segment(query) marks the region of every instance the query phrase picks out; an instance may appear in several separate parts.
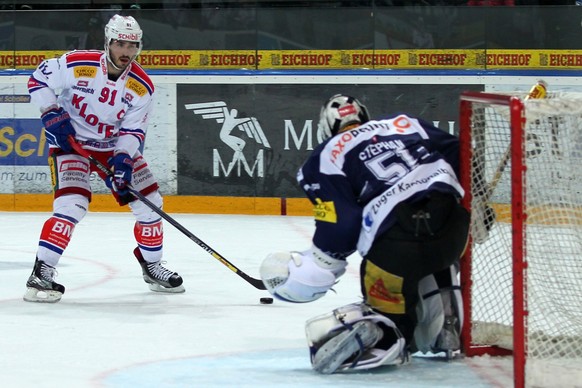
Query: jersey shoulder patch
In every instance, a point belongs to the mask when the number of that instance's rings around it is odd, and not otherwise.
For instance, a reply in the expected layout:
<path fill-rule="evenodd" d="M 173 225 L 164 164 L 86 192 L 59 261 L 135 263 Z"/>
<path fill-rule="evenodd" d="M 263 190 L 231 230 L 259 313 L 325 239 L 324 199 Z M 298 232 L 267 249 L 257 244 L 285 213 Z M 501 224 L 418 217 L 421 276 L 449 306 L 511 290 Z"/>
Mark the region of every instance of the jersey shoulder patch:
<path fill-rule="evenodd" d="M 74 51 L 66 54 L 66 65 L 68 69 L 72 69 L 75 78 L 95 78 L 98 73 L 100 65 L 100 58 L 102 53 L 98 51 Z"/>
<path fill-rule="evenodd" d="M 93 50 L 80 50 L 78 51 L 72 51 L 66 54 L 66 63 L 67 67 L 70 67 L 86 65 L 99 67 L 101 63 L 99 63 L 102 53 L 101 51 Z"/>
<path fill-rule="evenodd" d="M 150 78 L 142 67 L 138 63 L 134 61 L 131 66 L 126 84 L 127 88 L 133 91 L 141 97 L 148 93 L 152 95 L 154 91 L 154 85 Z"/>

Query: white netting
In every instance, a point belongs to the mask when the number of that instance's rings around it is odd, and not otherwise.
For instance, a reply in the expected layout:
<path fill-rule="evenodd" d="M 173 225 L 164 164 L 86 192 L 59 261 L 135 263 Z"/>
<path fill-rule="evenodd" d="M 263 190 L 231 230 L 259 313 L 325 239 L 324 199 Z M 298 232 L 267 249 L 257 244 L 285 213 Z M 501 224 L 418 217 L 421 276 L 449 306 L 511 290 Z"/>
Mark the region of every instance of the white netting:
<path fill-rule="evenodd" d="M 525 113 L 526 121 L 524 137 L 526 142 L 524 207 L 527 216 L 525 226 L 526 290 L 524 295 L 528 312 L 527 363 L 526 381 L 528 385 L 540 384 L 540 379 L 530 380 L 539 374 L 539 362 L 533 370 L 534 361 L 565 365 L 564 370 L 573 372 L 572 363 L 582 370 L 582 135 L 582 95 L 573 93 L 550 93 L 545 100 L 525 100 Z M 473 207 L 480 205 L 479 201 L 488 187 L 495 186 L 489 195 L 485 195 L 489 205 L 496 209 L 497 219 L 486 242 L 472 245 L 472 331 L 474 344 L 510 347 L 513 321 L 512 256 L 512 220 L 510 209 L 511 195 L 518 183 L 511 180 L 511 162 L 506 156 L 510 141 L 509 107 L 473 102 L 471 126 L 473 147 L 472 185 Z M 572 374 L 571 381 L 580 381 L 578 372 Z M 473 220 L 473 229 L 478 220 Z"/>

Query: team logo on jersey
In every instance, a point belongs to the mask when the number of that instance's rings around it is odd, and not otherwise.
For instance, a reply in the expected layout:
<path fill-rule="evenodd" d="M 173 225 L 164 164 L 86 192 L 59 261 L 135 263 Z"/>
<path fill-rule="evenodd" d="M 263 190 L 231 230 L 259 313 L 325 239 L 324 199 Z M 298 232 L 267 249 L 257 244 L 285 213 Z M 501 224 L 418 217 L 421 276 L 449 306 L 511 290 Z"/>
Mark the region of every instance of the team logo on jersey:
<path fill-rule="evenodd" d="M 86 78 L 95 78 L 96 76 L 97 70 L 95 67 L 87 66 L 78 66 L 74 68 L 74 77 L 77 78 L 85 77 Z"/>
<path fill-rule="evenodd" d="M 333 201 L 323 201 L 317 197 L 316 202 L 314 209 L 314 216 L 315 220 L 332 223 L 337 223 L 337 214 L 335 209 L 335 205 Z"/>
<path fill-rule="evenodd" d="M 70 171 L 79 171 L 84 173 L 88 173 L 89 171 L 89 166 L 86 164 L 82 162 L 75 160 L 64 160 L 60 165 L 59 171 L 61 172 Z"/>
<path fill-rule="evenodd" d="M 126 83 L 126 87 L 130 90 L 131 90 L 141 97 L 145 95 L 147 93 L 147 89 L 141 84 L 139 82 L 132 78 L 128 78 Z"/>
<path fill-rule="evenodd" d="M 408 117 L 404 116 L 405 115 L 401 115 L 392 120 L 392 124 L 397 133 L 406 133 L 409 128 L 411 128 L 412 125 Z"/>
<path fill-rule="evenodd" d="M 213 149 L 213 177 L 219 177 L 222 168 L 223 176 L 229 176 L 232 171 L 236 171 L 240 177 L 243 170 L 250 176 L 254 176 L 255 168 L 258 177 L 264 177 L 264 149 L 259 149 L 254 163 L 249 163 L 245 156 L 244 149 L 248 141 L 251 140 L 267 148 L 271 148 L 270 144 L 258 120 L 254 117 L 249 117 L 237 118 L 238 113 L 238 109 L 228 109 L 225 101 L 215 101 L 206 103 L 186 104 L 185 109 L 192 110 L 195 115 L 201 115 L 203 119 L 214 119 L 218 123 L 222 125 L 220 129 L 219 136 L 223 143 L 233 150 L 233 156 L 227 167 L 225 166 L 217 149 Z"/>

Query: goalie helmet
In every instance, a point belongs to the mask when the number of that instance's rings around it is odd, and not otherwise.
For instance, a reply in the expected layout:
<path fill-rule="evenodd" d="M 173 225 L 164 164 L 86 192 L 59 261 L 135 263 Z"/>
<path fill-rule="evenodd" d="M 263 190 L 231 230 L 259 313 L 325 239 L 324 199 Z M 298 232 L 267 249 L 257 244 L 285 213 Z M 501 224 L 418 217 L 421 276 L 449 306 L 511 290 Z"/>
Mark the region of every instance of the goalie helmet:
<path fill-rule="evenodd" d="M 320 113 L 320 120 L 319 124 L 320 128 L 323 132 L 323 139 L 333 136 L 349 125 L 356 124 L 362 124 L 370 120 L 367 108 L 355 98 L 350 96 L 340 94 L 336 94 L 329 99 L 322 107 Z"/>
<path fill-rule="evenodd" d="M 109 21 L 105 27 L 105 50 L 109 61 L 111 62 L 109 51 L 109 47 L 112 41 L 113 40 L 117 40 L 133 42 L 137 43 L 138 50 L 134 58 L 138 56 L 142 48 L 142 41 L 143 33 L 137 21 L 131 16 L 126 16 L 114 15 Z"/>

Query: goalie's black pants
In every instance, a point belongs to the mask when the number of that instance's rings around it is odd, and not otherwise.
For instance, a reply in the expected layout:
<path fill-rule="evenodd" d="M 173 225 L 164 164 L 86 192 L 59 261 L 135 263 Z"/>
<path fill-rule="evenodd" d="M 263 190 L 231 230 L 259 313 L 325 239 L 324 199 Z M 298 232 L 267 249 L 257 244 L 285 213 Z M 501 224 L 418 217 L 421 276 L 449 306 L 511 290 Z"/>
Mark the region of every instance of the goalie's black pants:
<path fill-rule="evenodd" d="M 469 213 L 461 206 L 456 198 L 450 195 L 438 193 L 414 203 L 403 203 L 396 206 L 394 210 L 397 220 L 396 224 L 376 240 L 362 262 L 360 270 L 361 274 L 361 286 L 365 302 L 377 311 L 385 315 L 395 323 L 405 337 L 407 344 L 411 343 L 417 319 L 415 309 L 419 300 L 418 283 L 425 276 L 434 274 L 440 287 L 443 287 L 439 278 L 450 283 L 450 266 L 459 260 L 467 244 L 470 219 Z"/>

